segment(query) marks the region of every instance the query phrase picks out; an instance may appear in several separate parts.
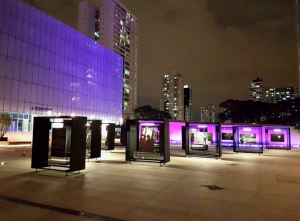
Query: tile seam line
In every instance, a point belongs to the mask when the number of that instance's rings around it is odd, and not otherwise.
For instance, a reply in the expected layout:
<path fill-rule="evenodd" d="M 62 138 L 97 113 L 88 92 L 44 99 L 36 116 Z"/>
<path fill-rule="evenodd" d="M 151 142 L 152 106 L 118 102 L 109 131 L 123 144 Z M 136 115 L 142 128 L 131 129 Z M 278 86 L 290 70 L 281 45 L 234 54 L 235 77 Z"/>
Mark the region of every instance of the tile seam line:
<path fill-rule="evenodd" d="M 33 202 L 27 200 L 4 196 L 0 195 L 0 200 L 9 202 L 17 204 L 29 206 L 46 210 L 48 210 L 64 214 L 71 215 L 88 219 L 106 221 L 124 221 L 118 219 L 107 217 L 90 213 L 82 212 L 74 210 L 57 207 L 39 203 Z"/>

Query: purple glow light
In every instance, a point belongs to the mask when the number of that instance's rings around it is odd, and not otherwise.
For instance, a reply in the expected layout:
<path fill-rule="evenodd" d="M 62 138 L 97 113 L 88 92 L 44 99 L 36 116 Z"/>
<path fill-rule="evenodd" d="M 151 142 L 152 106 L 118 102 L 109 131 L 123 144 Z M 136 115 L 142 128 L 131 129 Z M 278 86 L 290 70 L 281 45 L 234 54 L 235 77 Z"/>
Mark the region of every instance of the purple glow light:
<path fill-rule="evenodd" d="M 109 122 L 118 121 L 122 116 L 123 58 L 116 53 L 36 8 L 20 0 L 0 0 L 0 67 L 12 67 L 0 70 L 0 89 L 7 85 L 4 92 L 11 95 L 0 99 L 0 111 L 37 114 L 47 114 L 31 108 L 36 107 L 40 109 L 51 110 L 54 116 L 68 116 L 72 115 L 105 120 Z"/>

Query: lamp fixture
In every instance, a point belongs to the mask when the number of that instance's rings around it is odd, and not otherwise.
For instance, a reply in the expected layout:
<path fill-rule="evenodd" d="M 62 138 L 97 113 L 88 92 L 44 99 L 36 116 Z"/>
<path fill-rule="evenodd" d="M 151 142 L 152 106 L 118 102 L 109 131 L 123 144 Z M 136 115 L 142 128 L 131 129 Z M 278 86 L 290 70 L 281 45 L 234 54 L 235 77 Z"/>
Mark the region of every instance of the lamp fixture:
<path fill-rule="evenodd" d="M 152 123 L 142 123 L 141 126 L 154 126 L 156 124 Z"/>

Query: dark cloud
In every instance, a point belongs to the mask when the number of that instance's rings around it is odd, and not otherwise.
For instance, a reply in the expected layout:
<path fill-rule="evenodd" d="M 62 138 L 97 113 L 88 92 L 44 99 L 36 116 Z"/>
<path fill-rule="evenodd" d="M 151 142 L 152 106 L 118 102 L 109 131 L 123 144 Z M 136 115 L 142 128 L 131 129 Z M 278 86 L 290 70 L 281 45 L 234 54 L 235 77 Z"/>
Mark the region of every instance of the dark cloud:
<path fill-rule="evenodd" d="M 201 104 L 213 103 L 217 105 L 228 98 L 244 100 L 248 98 L 248 83 L 257 77 L 263 78 L 266 86 L 282 87 L 292 84 L 297 86 L 297 63 L 296 34 L 294 28 L 293 0 L 179 0 L 119 0 L 139 18 L 138 92 L 138 105 L 150 104 L 155 107 L 159 107 L 161 77 L 174 71 L 181 73 L 184 77 L 184 81 L 193 89 L 193 108 L 195 120 L 199 119 Z M 77 27 L 77 13 L 79 0 L 31 0 L 33 4 L 69 25 L 75 28 Z M 90 1 L 98 5 L 98 0 Z"/>
<path fill-rule="evenodd" d="M 175 22 L 179 20 L 181 16 L 179 11 L 178 11 L 171 10 L 167 12 L 164 17 L 165 21 L 170 22 Z"/>
<path fill-rule="evenodd" d="M 214 13 L 214 16 L 218 24 L 222 25 L 226 27 L 230 26 L 243 27 L 249 25 L 254 25 L 259 22 L 270 20 L 283 18 L 290 15 L 294 12 L 292 1 L 282 0 L 228 0 L 224 1 L 214 0 L 207 0 L 208 9 Z"/>

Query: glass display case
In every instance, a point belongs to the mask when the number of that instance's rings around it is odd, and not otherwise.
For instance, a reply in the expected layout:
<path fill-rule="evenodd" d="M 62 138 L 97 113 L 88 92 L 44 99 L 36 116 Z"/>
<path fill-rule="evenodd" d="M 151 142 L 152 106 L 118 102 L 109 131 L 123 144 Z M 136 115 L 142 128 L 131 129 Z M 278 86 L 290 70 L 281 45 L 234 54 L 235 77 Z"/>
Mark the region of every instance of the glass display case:
<path fill-rule="evenodd" d="M 154 162 L 165 163 L 170 161 L 169 134 L 168 128 L 169 124 L 166 120 L 129 120 L 126 122 L 127 132 L 126 159 L 128 161 L 145 161 Z"/>
<path fill-rule="evenodd" d="M 217 157 L 217 158 L 222 156 L 222 152 L 220 144 L 220 128 L 219 124 L 213 124 L 205 123 L 207 124 L 199 123 L 186 123 L 186 126 L 182 128 L 186 133 L 183 132 L 183 148 L 188 156 L 195 155 L 204 156 Z"/>
<path fill-rule="evenodd" d="M 290 128 L 288 127 L 282 127 L 278 126 L 280 127 L 265 127 L 265 137 L 266 149 L 274 149 L 291 150 L 290 132 Z"/>
<path fill-rule="evenodd" d="M 262 131 L 262 127 L 260 126 L 233 126 L 233 148 L 234 152 L 255 153 L 259 153 L 259 154 L 263 153 L 263 148 Z"/>

